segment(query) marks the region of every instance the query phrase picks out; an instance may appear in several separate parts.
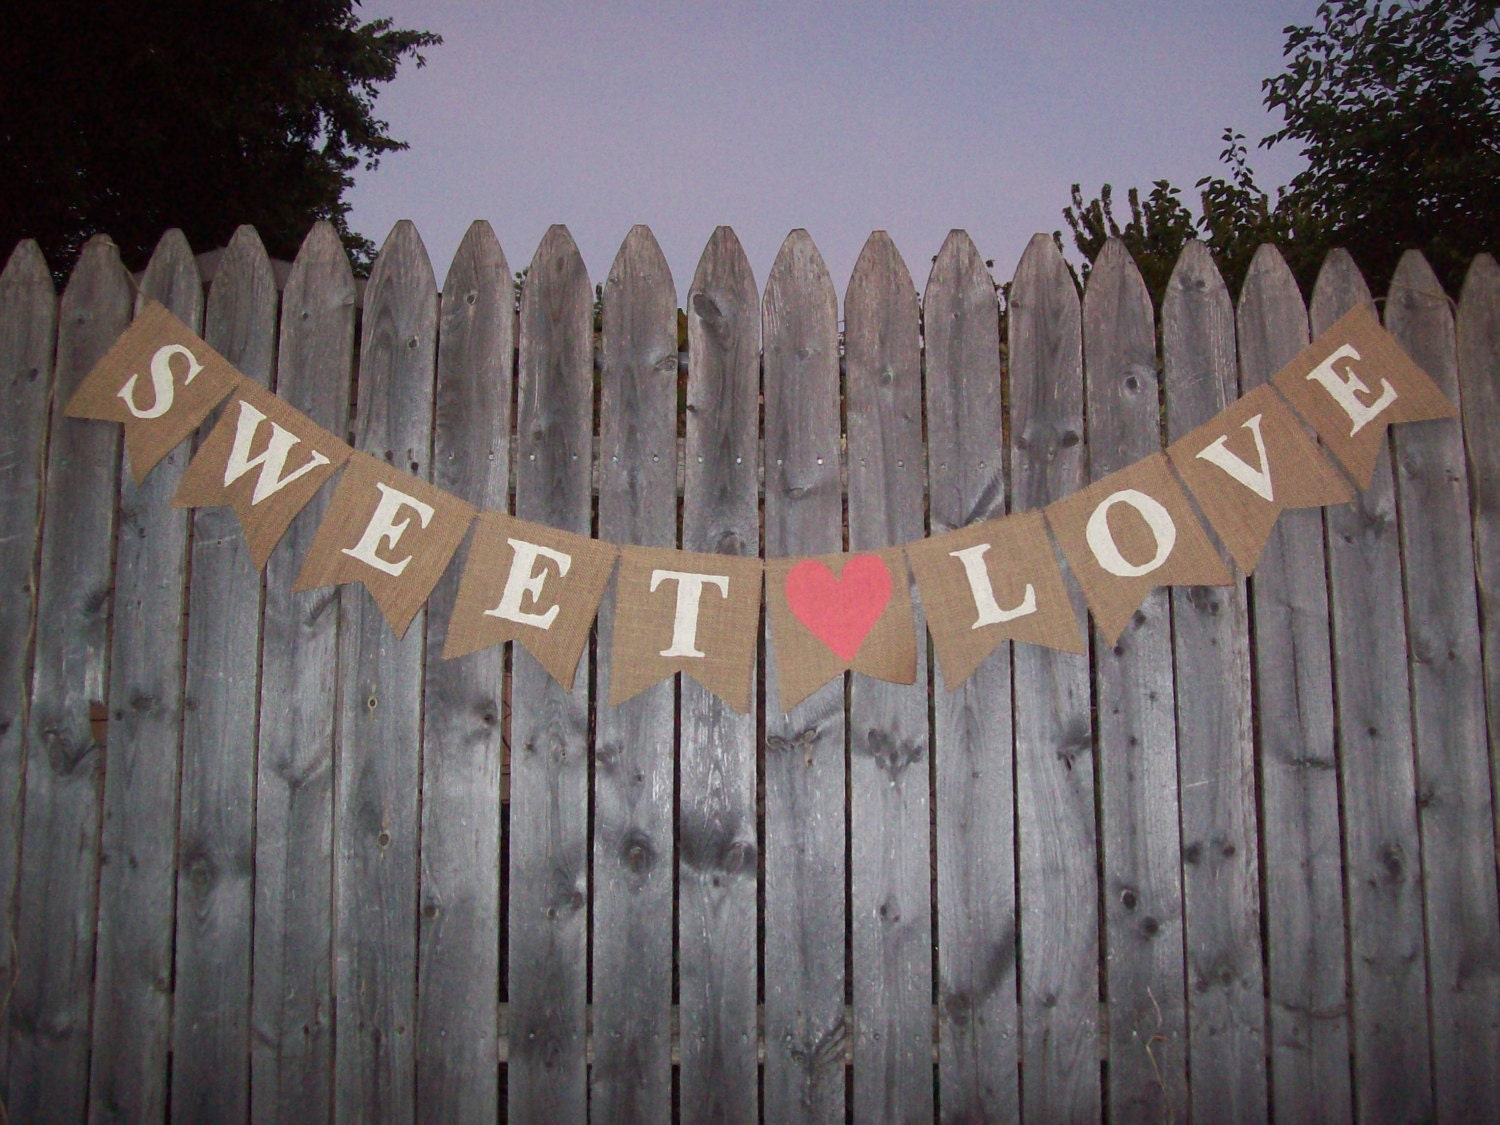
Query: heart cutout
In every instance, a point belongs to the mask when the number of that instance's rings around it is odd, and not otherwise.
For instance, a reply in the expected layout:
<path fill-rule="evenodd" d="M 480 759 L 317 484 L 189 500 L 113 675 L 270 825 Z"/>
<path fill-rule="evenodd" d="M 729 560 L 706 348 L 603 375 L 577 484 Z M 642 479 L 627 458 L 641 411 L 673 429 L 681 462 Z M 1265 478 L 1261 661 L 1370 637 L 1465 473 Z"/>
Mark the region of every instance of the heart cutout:
<path fill-rule="evenodd" d="M 852 662 L 865 639 L 888 605 L 892 594 L 892 578 L 886 563 L 878 555 L 860 555 L 849 559 L 837 578 L 823 561 L 809 559 L 798 563 L 788 572 L 784 587 L 788 606 L 795 617 L 846 664 Z"/>

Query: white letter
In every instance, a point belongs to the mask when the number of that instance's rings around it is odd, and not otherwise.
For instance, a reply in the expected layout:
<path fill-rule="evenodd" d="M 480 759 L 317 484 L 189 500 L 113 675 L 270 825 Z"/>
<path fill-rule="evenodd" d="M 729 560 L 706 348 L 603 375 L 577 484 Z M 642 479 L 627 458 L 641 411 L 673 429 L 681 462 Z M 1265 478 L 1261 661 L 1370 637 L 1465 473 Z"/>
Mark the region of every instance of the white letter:
<path fill-rule="evenodd" d="M 1342 357 L 1358 361 L 1360 357 L 1352 345 L 1341 345 L 1305 378 L 1321 383 L 1352 421 L 1351 438 L 1397 399 L 1397 393 L 1387 380 L 1381 378 L 1382 394 L 1373 404 L 1366 406 L 1356 396 L 1356 392 L 1368 394 L 1370 390 L 1350 366 L 1341 373 L 1334 368 L 1334 362 Z"/>
<path fill-rule="evenodd" d="M 1122 577 L 1136 577 L 1146 575 L 1162 566 L 1175 546 L 1176 530 L 1170 514 L 1162 504 L 1138 490 L 1126 489 L 1111 494 L 1095 510 L 1089 519 L 1086 532 L 1087 541 L 1101 567 L 1109 573 Z M 1149 562 L 1138 566 L 1127 561 L 1118 549 L 1108 525 L 1107 515 L 1110 508 L 1119 503 L 1129 504 L 1143 517 L 1156 539 L 1156 554 Z"/>
<path fill-rule="evenodd" d="M 991 545 L 982 544 L 950 553 L 951 557 L 957 558 L 963 563 L 979 615 L 970 629 L 978 629 L 988 625 L 1005 622 L 1037 612 L 1034 587 L 1028 582 L 1021 604 L 1013 609 L 1003 610 L 996 601 L 992 585 L 982 560 Z"/>
<path fill-rule="evenodd" d="M 534 567 L 539 556 L 549 559 L 557 566 L 559 578 L 567 575 L 571 565 L 572 556 L 543 546 L 512 538 L 506 538 L 514 553 L 513 561 L 499 604 L 493 609 L 484 611 L 484 615 L 505 619 L 547 630 L 559 614 L 561 605 L 554 605 L 543 613 L 534 613 L 521 609 L 523 596 L 529 594 L 534 605 L 539 602 L 547 574 L 546 570 L 538 571 Z"/>
<path fill-rule="evenodd" d="M 272 433 L 266 450 L 254 458 L 248 456 L 260 423 L 267 420 L 265 415 L 243 398 L 233 445 L 226 464 L 224 482 L 225 488 L 256 466 L 262 466 L 251 500 L 252 507 L 319 466 L 328 464 L 330 459 L 313 449 L 309 462 L 284 477 L 282 473 L 289 450 L 301 440 L 273 421 Z"/>
<path fill-rule="evenodd" d="M 376 552 L 382 541 L 393 549 L 409 525 L 409 518 L 396 523 L 393 518 L 403 506 L 411 507 L 417 514 L 422 527 L 426 527 L 435 513 L 432 507 L 381 482 L 375 483 L 383 495 L 359 542 L 352 548 L 344 548 L 342 552 L 392 576 L 400 576 L 411 559 L 411 555 L 395 562 L 381 558 Z"/>
<path fill-rule="evenodd" d="M 648 592 L 654 593 L 663 581 L 675 581 L 679 589 L 675 610 L 672 641 L 670 647 L 658 654 L 664 657 L 704 658 L 706 654 L 696 649 L 696 632 L 702 589 L 705 584 L 713 585 L 724 598 L 728 597 L 729 576 L 662 570 L 657 568 L 652 573 Z"/>
<path fill-rule="evenodd" d="M 1221 436 L 1195 456 L 1220 468 L 1237 481 L 1268 502 L 1274 501 L 1272 485 L 1261 428 L 1262 414 L 1256 414 L 1243 423 L 1242 427 L 1252 431 L 1260 461 L 1260 470 L 1256 470 L 1226 447 L 1227 435 Z"/>
<path fill-rule="evenodd" d="M 189 364 L 183 385 L 190 384 L 203 367 L 189 349 L 179 344 L 169 344 L 161 347 L 154 354 L 150 364 L 155 401 L 150 409 L 141 409 L 135 404 L 133 392 L 138 379 L 138 374 L 132 374 L 117 394 L 125 403 L 134 416 L 144 421 L 161 417 L 171 409 L 175 392 L 170 359 L 177 355 L 185 356 Z"/>

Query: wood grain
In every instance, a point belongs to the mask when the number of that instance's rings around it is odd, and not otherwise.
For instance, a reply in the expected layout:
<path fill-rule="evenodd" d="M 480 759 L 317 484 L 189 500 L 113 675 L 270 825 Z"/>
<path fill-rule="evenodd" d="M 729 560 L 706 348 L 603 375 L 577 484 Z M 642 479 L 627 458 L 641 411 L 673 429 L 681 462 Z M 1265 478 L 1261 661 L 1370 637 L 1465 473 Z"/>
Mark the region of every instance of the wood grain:
<path fill-rule="evenodd" d="M 1172 590 L 1187 998 L 1190 1096 L 1193 1119 L 1232 1122 L 1264 1121 L 1268 1118 L 1256 785 L 1247 594 L 1243 575 L 1230 587 L 1180 587 Z M 1192 241 L 1184 248 L 1169 282 L 1163 305 L 1162 344 L 1168 442 L 1175 441 L 1213 418 L 1238 398 L 1234 310 L 1225 285 L 1204 243 Z"/>
<path fill-rule="evenodd" d="M 1261 788 L 1265 947 L 1269 1009 L 1271 1107 L 1276 1121 L 1318 1123 L 1352 1118 L 1344 899 L 1340 850 L 1331 844 L 1341 836 L 1323 510 L 1284 511 L 1273 529 L 1250 583 Z M 1236 318 L 1242 392 L 1262 386 L 1309 343 L 1307 312 L 1295 280 L 1280 253 L 1268 245 L 1256 252 L 1242 288 Z"/>
<path fill-rule="evenodd" d="M 591 1074 L 591 1114 L 598 1120 L 647 1124 L 671 1118 L 672 901 L 674 868 L 675 691 L 669 679 L 617 707 L 596 703 L 593 944 L 594 1062 Z M 609 542 L 671 548 L 677 543 L 677 379 L 676 290 L 662 251 L 647 226 L 630 230 L 614 260 L 602 293 L 599 536 Z M 608 700 L 615 602 L 612 589 L 600 610 L 596 701 Z"/>
<path fill-rule="evenodd" d="M 1089 658 L 1024 644 L 1013 649 L 1018 879 L 1022 943 L 1020 976 L 1022 1120 L 1037 1122 L 1098 1120 L 1102 1112 L 1099 1061 L 1099 940 L 1093 731 Z M 1035 235 L 1023 255 L 1012 284 L 1009 309 L 1011 396 L 1010 466 L 1013 510 L 1037 509 L 1087 484 L 1088 452 L 1084 437 L 1081 311 L 1076 288 L 1059 249 L 1047 235 Z"/>
<path fill-rule="evenodd" d="M 1462 431 L 1457 421 L 1441 420 L 1393 428 L 1411 680 L 1428 949 L 1429 1000 L 1433 1035 L 1433 1078 L 1439 1119 L 1478 1120 L 1500 1103 L 1500 911 L 1497 907 L 1494 819 L 1485 728 L 1483 675 L 1471 545 L 1473 540 Z M 1407 251 L 1399 261 L 1385 309 L 1385 326 L 1413 359 L 1456 404 L 1459 397 L 1455 329 L 1448 298 L 1421 252 Z"/>
<path fill-rule="evenodd" d="M 509 1119 L 524 1122 L 582 1122 L 586 1119 L 585 1026 L 589 829 L 588 721 L 590 678 L 586 665 L 569 692 L 556 683 L 528 653 L 516 646 L 513 655 L 508 977 L 511 1027 L 507 1093 Z M 518 382 L 516 515 L 584 536 L 590 532 L 593 389 L 591 322 L 592 291 L 584 264 L 566 227 L 553 226 L 532 258 L 521 307 Z"/>
<path fill-rule="evenodd" d="M 35 241 L 25 240 L 13 250 L 0 277 L 0 393 L 5 404 L 0 434 L 0 588 L 7 594 L 0 602 L 0 769 L 0 949 L 0 991 L 9 996 L 15 986 L 17 926 L 14 903 L 19 873 L 26 730 L 34 634 L 42 493 L 54 353 L 57 337 L 57 296 L 43 256 Z M 9 1034 L 0 1037 L 0 1090 L 7 1069 Z"/>
<path fill-rule="evenodd" d="M 188 460 L 190 442 L 185 441 L 165 457 L 138 486 L 131 472 L 121 473 L 110 647 L 109 718 L 100 855 L 98 944 L 95 952 L 93 1037 L 90 1070 L 90 1119 L 95 1120 L 160 1120 L 166 1110 L 172 1014 L 177 802 L 181 760 L 184 605 L 187 557 L 187 512 L 169 506 Z M 135 306 L 138 315 L 150 299 L 161 302 L 195 333 L 201 330 L 205 295 L 192 253 L 180 230 L 163 235 L 146 270 Z"/>
<path fill-rule="evenodd" d="M 857 1120 L 874 1122 L 930 1121 L 933 1114 L 930 816 L 931 770 L 926 644 L 919 644 L 915 684 L 898 686 L 855 675 L 850 686 L 850 877 L 855 1025 L 853 1110 Z M 922 396 L 917 294 L 903 261 L 887 234 L 877 231 L 866 240 L 844 298 L 850 550 L 863 551 L 902 544 L 924 535 Z M 918 637 L 925 627 L 916 611 Z"/>
<path fill-rule="evenodd" d="M 499 645 L 444 662 L 440 657 L 464 562 L 456 556 L 430 596 L 423 709 L 420 898 L 415 1049 L 418 1115 L 438 1120 L 494 1120 L 499 1112 L 498 1065 L 501 926 L 500 771 L 505 724 L 502 709 L 505 651 Z M 511 272 L 489 224 L 478 220 L 465 233 L 443 284 L 440 309 L 432 467 L 432 483 L 478 508 L 505 511 L 508 506 L 514 343 Z"/>
<path fill-rule="evenodd" d="M 334 889 L 335 1121 L 388 1121 L 409 1119 L 415 1111 L 415 999 L 419 825 L 417 797 L 421 780 L 421 692 L 426 610 L 420 611 L 403 638 L 397 639 L 368 592 L 351 590 L 343 600 L 339 637 L 339 710 L 335 756 Z M 430 477 L 437 320 L 436 286 L 428 257 L 414 226 L 403 220 L 388 234 L 365 288 L 355 415 L 355 448 L 421 478 Z"/>
<path fill-rule="evenodd" d="M 848 1030 L 845 1025 L 845 677 L 839 676 L 785 714 L 777 696 L 774 651 L 768 629 L 765 737 L 765 1117 L 782 1122 L 843 1122 L 845 1115 L 844 1051 Z M 763 305 L 766 456 L 765 547 L 768 556 L 818 555 L 843 549 L 843 500 L 841 487 L 838 300 L 824 263 L 806 230 L 793 230 L 784 242 L 768 276 Z"/>
<path fill-rule="evenodd" d="M 1108 1101 L 1112 1117 L 1187 1121 L 1186 1027 L 1177 754 L 1170 604 L 1166 589 L 1149 594 L 1119 639 L 1095 631 L 1097 727 L 1103 865 L 1101 890 L 1108 971 L 1105 982 L 1109 1027 Z M 1097 481 L 1160 450 L 1158 373 L 1151 303 L 1144 282 L 1121 242 L 1111 239 L 1095 261 L 1083 301 L 1085 375 L 1091 481 Z"/>
<path fill-rule="evenodd" d="M 334 489 L 325 487 L 297 517 L 267 562 L 263 619 L 256 822 L 256 859 L 252 1002 L 252 1118 L 257 1121 L 328 1121 L 333 1105 L 332 873 L 333 755 L 338 677 L 338 633 L 342 591 L 323 589 L 293 593 L 294 582 Z M 347 257 L 332 225 L 321 222 L 312 229 L 300 250 L 284 290 L 278 349 L 276 393 L 337 436 L 348 433 L 356 290 Z"/>
<path fill-rule="evenodd" d="M 133 305 L 130 281 L 109 238 L 97 235 L 85 245 L 61 299 L 48 449 L 36 616 L 39 622 L 26 739 L 25 804 L 17 898 L 16 970 L 8 1022 L 10 1072 L 7 1110 L 16 1121 L 76 1121 L 84 1117 L 87 1098 L 100 827 L 105 751 L 92 721 L 103 713 L 107 684 L 108 620 L 111 612 L 113 535 L 121 443 L 118 426 L 64 417 L 62 408 L 87 373 L 129 323 Z"/>
<path fill-rule="evenodd" d="M 1010 645 L 1002 645 L 962 684 L 948 685 L 935 664 L 932 672 L 934 796 L 937 885 L 939 1087 L 942 1119 L 947 1122 L 1015 1121 L 1020 1111 L 1017 962 Z M 948 235 L 928 277 L 923 304 L 929 510 L 929 534 L 935 535 L 1006 514 L 1006 494 L 998 306 L 994 282 L 968 234 L 955 230 Z"/>
<path fill-rule="evenodd" d="M 175 1121 L 243 1120 L 248 1116 L 254 867 L 254 819 L 262 583 L 232 509 L 202 508 L 192 512 L 178 844 L 171 1114 Z M 254 228 L 240 227 L 219 263 L 208 299 L 203 338 L 248 378 L 267 387 L 274 375 L 278 295 L 267 254 Z"/>
<path fill-rule="evenodd" d="M 756 715 L 739 715 L 692 680 L 679 677 L 678 940 L 681 1059 L 679 1112 L 683 1120 L 745 1124 L 758 1120 L 757 1029 L 757 895 L 759 848 L 756 802 Z M 703 252 L 687 297 L 689 377 L 687 395 L 685 488 L 682 511 L 682 545 L 685 550 L 753 557 L 760 553 L 758 473 L 760 297 L 744 251 L 730 227 L 718 227 Z"/>
<path fill-rule="evenodd" d="M 1416 813 L 1410 699 L 1395 498 L 1389 454 L 1382 451 L 1371 485 L 1353 503 L 1327 509 L 1332 634 L 1344 820 L 1344 864 L 1349 920 L 1356 1112 L 1363 1121 L 1421 1120 L 1433 1114 L 1422 892 L 1422 866 Z M 1315 337 L 1356 304 L 1371 305 L 1368 289 L 1348 253 L 1335 249 L 1324 262 L 1310 304 L 1311 329 Z"/>

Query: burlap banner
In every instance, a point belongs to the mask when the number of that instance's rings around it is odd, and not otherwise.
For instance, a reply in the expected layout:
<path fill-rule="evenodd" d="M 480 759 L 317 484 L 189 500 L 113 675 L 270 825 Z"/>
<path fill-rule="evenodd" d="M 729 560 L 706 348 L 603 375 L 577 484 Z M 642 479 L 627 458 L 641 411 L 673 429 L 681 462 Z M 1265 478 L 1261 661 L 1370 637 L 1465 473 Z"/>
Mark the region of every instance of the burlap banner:
<path fill-rule="evenodd" d="M 1152 588 L 1165 585 L 1228 585 L 1233 578 L 1195 517 L 1186 495 L 1173 478 L 1165 455 L 1158 453 L 1111 475 L 1045 509 L 1046 519 L 1082 589 L 1101 636 L 1114 643 Z"/>
<path fill-rule="evenodd" d="M 616 547 L 592 539 L 522 521 L 501 513 L 485 512 L 479 516 L 443 649 L 444 658 L 456 657 L 509 640 L 518 640 L 559 683 L 569 690 L 614 564 Z"/>
<path fill-rule="evenodd" d="M 1362 489 L 1368 487 L 1390 423 L 1456 417 L 1456 408 L 1364 306 L 1356 306 L 1308 346 L 1273 378 L 1273 384 L 1312 427 Z"/>
<path fill-rule="evenodd" d="M 949 690 L 957 688 L 999 644 L 1012 639 L 1079 654 L 1087 650 L 1041 512 L 1030 511 L 948 532 L 908 546 L 907 555 L 916 578 L 943 679 Z"/>
<path fill-rule="evenodd" d="M 401 472 L 362 452 L 351 455 L 293 589 L 298 591 L 359 581 L 368 589 L 397 636 L 401 637 L 437 582 L 477 513 L 470 505 L 424 481 Z"/>
<path fill-rule="evenodd" d="M 161 304 L 153 300 L 121 335 L 81 383 L 65 407 L 66 416 L 123 423 L 129 465 L 138 484 L 163 457 L 191 434 L 243 378 L 242 374 Z"/>
<path fill-rule="evenodd" d="M 916 665 L 915 621 L 911 610 L 907 569 L 901 549 L 866 553 L 831 555 L 808 559 L 775 559 L 766 561 L 766 590 L 780 709 L 786 712 L 843 671 L 852 669 L 873 678 L 904 685 L 914 682 Z"/>
<path fill-rule="evenodd" d="M 192 460 L 172 501 L 175 507 L 231 506 L 238 517 L 255 565 L 260 570 L 296 515 L 309 503 L 320 488 L 352 455 L 353 449 L 282 400 L 249 380 L 240 381 L 219 421 Z"/>
<path fill-rule="evenodd" d="M 571 688 L 607 583 L 619 558 L 609 705 L 617 705 L 676 672 L 685 672 L 740 712 L 751 710 L 763 574 L 772 645 L 768 699 L 785 712 L 847 669 L 895 683 L 913 683 L 918 650 L 906 561 L 916 578 L 943 682 L 950 690 L 962 683 L 999 644 L 1019 641 L 1077 653 L 1087 650 L 1055 549 L 1061 550 L 1103 637 L 1117 638 L 1150 590 L 1160 585 L 1225 585 L 1232 577 L 1197 516 L 1193 503 L 1242 569 L 1252 572 L 1281 510 L 1344 502 L 1353 494 L 1342 472 L 1366 487 L 1391 422 L 1453 417 L 1457 410 L 1364 307 L 1347 314 L 1274 377 L 1171 446 L 1039 512 L 1021 513 L 873 553 L 765 560 L 606 544 L 486 511 L 349 447 L 273 394 L 249 381 L 161 305 L 151 302 L 101 359 L 66 406 L 68 416 L 121 421 L 137 481 L 229 398 L 221 418 L 188 467 L 173 502 L 177 506 L 231 505 L 241 522 L 252 558 L 261 568 L 295 516 L 342 467 L 342 476 L 298 578 L 297 590 L 358 581 L 368 588 L 396 633 L 402 636 L 478 517 L 443 649 L 446 658 L 517 640 L 563 685 Z"/>
<path fill-rule="evenodd" d="M 750 693 L 757 650 L 762 571 L 760 559 L 627 546 L 622 549 L 617 585 L 609 703 L 616 706 L 677 671 L 684 672 L 742 714 L 751 709 Z"/>

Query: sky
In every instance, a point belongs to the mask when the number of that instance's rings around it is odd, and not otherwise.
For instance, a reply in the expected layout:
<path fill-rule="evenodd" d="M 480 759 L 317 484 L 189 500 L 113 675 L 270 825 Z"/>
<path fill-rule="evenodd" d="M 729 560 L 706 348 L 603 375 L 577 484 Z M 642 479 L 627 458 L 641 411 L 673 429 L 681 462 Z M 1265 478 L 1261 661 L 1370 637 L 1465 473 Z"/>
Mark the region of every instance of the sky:
<path fill-rule="evenodd" d="M 388 155 L 374 172 L 360 172 L 350 196 L 352 226 L 378 243 L 402 217 L 416 222 L 441 283 L 464 231 L 473 219 L 489 220 L 514 271 L 526 266 L 550 223 L 566 223 L 594 280 L 601 281 L 632 224 L 649 224 L 666 255 L 682 304 L 702 250 L 716 225 L 733 226 L 762 286 L 783 238 L 797 226 L 810 231 L 841 294 L 870 231 L 888 230 L 920 289 L 949 229 L 966 229 L 1001 281 L 1009 279 L 1031 234 L 1065 228 L 1061 212 L 1076 181 L 1090 199 L 1109 181 L 1124 214 L 1125 189 L 1167 177 L 1196 205 L 1195 180 L 1216 172 L 1226 125 L 1246 133 L 1258 182 L 1268 190 L 1286 182 L 1303 166 L 1294 147 L 1253 148 L 1280 123 L 1263 106 L 1261 80 L 1280 71 L 1285 25 L 1312 22 L 1317 0 L 933 0 L 927 3 L 826 2 L 610 3 L 454 0 L 363 0 L 359 16 L 438 32 L 446 41 L 381 89 L 375 111 L 411 149 Z"/>

